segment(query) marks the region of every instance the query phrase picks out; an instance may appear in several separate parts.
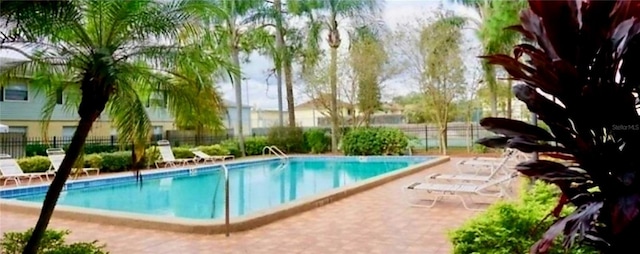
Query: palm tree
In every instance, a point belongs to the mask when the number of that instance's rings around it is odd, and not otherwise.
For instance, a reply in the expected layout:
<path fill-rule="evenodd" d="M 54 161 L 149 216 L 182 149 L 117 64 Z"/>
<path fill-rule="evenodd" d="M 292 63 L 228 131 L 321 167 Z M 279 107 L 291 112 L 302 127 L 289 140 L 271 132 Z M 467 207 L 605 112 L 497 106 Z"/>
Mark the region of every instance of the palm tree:
<path fill-rule="evenodd" d="M 505 27 L 510 25 L 517 24 L 519 20 L 519 12 L 526 7 L 526 1 L 522 0 L 512 1 L 473 0 L 472 0 L 453 0 L 474 9 L 479 13 L 480 19 L 474 21 L 477 31 L 477 35 L 483 47 L 483 54 L 488 55 L 509 53 L 512 46 L 518 42 L 520 35 L 512 31 L 506 30 Z M 498 104 L 499 84 L 496 78 L 496 67 L 483 61 L 482 66 L 485 82 L 489 89 L 492 116 L 497 116 L 498 112 Z M 507 101 L 507 117 L 511 118 L 511 98 L 509 94 Z M 511 81 L 509 80 L 507 85 L 511 86 Z"/>
<path fill-rule="evenodd" d="M 318 45 L 320 41 L 320 33 L 324 31 L 328 31 L 327 41 L 330 51 L 329 81 L 330 85 L 330 104 L 331 132 L 332 152 L 337 152 L 340 120 L 339 118 L 337 86 L 338 78 L 337 72 L 338 60 L 338 50 L 342 41 L 340 32 L 338 18 L 347 18 L 353 20 L 371 18 L 370 14 L 375 14 L 379 12 L 380 3 L 376 0 L 298 0 L 302 6 L 308 6 L 301 12 L 307 14 L 311 23 L 308 31 L 307 38 L 309 53 L 318 53 Z M 311 60 L 312 64 L 319 57 L 312 55 L 305 55 Z M 327 15 L 322 15 L 324 11 Z"/>
<path fill-rule="evenodd" d="M 249 51 L 255 48 L 255 41 L 256 37 L 251 35 L 255 32 L 259 32 L 263 28 L 255 26 L 252 18 L 256 12 L 261 10 L 265 3 L 263 0 L 216 0 L 216 4 L 220 7 L 222 12 L 218 19 L 213 20 L 213 28 L 218 34 L 219 43 L 229 46 L 229 57 L 236 69 L 241 69 L 240 62 L 240 53 Z M 241 81 L 242 83 L 242 72 L 237 72 L 230 76 L 234 87 L 237 112 L 236 113 L 237 121 L 235 131 L 238 135 L 239 148 L 242 155 L 246 155 L 245 150 L 243 131 L 242 92 Z"/>
<path fill-rule="evenodd" d="M 30 77 L 30 85 L 47 95 L 48 100 L 43 111 L 46 119 L 50 117 L 55 106 L 55 91 L 63 89 L 71 95 L 77 94 L 79 122 L 64 159 L 46 194 L 41 213 L 32 235 L 23 253 L 36 253 L 41 239 L 48 225 L 61 191 L 96 119 L 106 110 L 120 133 L 120 137 L 123 142 L 143 143 L 147 139 L 152 128 L 143 99 L 146 95 L 159 94 L 165 100 L 169 110 L 175 112 L 180 108 L 201 109 L 191 98 L 199 96 L 195 91 L 208 91 L 212 86 L 203 84 L 200 74 L 220 67 L 235 73 L 239 71 L 225 60 L 214 54 L 201 54 L 208 50 L 205 45 L 193 43 L 193 38 L 199 38 L 207 32 L 201 21 L 204 15 L 222 13 L 214 6 L 202 1 L 180 1 L 172 2 L 147 0 L 127 1 L 100 1 L 79 0 L 70 2 L 61 14 L 46 17 L 41 15 L 26 16 L 13 13 L 1 13 L 7 17 L 17 17 L 22 25 L 10 27 L 10 34 L 20 34 L 23 44 L 3 44 L 1 48 L 12 49 L 30 59 L 5 72 L 0 80 L 3 84 L 16 77 Z M 195 70 L 185 75 L 179 72 L 185 69 Z M 189 68 L 176 68 L 185 65 Z"/>

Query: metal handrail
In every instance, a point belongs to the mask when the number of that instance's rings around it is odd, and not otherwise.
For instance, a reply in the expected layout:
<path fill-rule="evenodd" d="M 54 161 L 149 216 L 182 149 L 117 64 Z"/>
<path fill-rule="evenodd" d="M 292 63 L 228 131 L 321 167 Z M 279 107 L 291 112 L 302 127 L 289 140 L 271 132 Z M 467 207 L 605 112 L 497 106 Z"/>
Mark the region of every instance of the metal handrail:
<path fill-rule="evenodd" d="M 230 231 L 230 212 L 229 191 L 229 171 L 227 167 L 223 164 L 221 164 L 222 169 L 224 170 L 225 176 L 225 221 L 226 237 L 229 237 Z"/>
<path fill-rule="evenodd" d="M 288 155 L 281 151 L 278 147 L 274 146 L 265 146 L 263 149 L 263 155 L 267 154 L 264 152 L 266 151 L 270 151 L 268 152 L 272 153 L 281 159 L 288 159 L 289 157 Z"/>

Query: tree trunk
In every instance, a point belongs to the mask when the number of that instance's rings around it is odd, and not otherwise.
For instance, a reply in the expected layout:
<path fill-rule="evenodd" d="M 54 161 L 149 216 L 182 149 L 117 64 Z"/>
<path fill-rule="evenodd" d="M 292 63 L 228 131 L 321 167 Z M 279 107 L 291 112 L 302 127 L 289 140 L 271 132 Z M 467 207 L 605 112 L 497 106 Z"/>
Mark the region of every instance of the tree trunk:
<path fill-rule="evenodd" d="M 331 47 L 330 50 L 331 55 L 330 58 L 330 68 L 329 73 L 330 77 L 331 103 L 330 107 L 331 123 L 331 136 L 332 152 L 335 153 L 337 152 L 339 129 L 339 125 L 337 101 L 337 54 L 337 48 Z"/>
<path fill-rule="evenodd" d="M 513 95 L 511 91 L 512 87 L 512 80 L 508 80 L 507 82 L 508 88 L 509 89 L 506 95 L 507 101 L 506 105 L 507 109 L 507 115 L 506 117 L 510 119 L 512 118 L 512 111 L 513 113 L 512 106 L 512 97 Z"/>
<path fill-rule="evenodd" d="M 283 61 L 284 65 L 284 71 L 286 91 L 286 95 L 288 111 L 288 119 L 290 127 L 295 127 L 296 125 L 294 105 L 293 84 L 293 79 L 292 68 L 290 59 L 286 59 Z"/>
<path fill-rule="evenodd" d="M 82 151 L 84 144 L 93 124 L 103 110 L 95 111 L 91 114 L 80 119 L 78 126 L 73 136 L 64 158 L 48 190 L 43 203 L 41 212 L 30 239 L 24 249 L 23 254 L 34 254 L 38 253 L 40 242 L 47 228 L 58 200 L 61 192 L 71 172 L 72 168 Z"/>
<path fill-rule="evenodd" d="M 275 47 L 278 58 L 274 60 L 276 71 L 277 88 L 278 104 L 278 113 L 279 125 L 280 127 L 284 126 L 282 92 L 282 61 L 285 54 L 284 53 L 285 48 L 283 30 L 281 7 L 281 0 L 274 0 L 273 4 L 277 13 L 276 22 L 276 36 Z"/>
<path fill-rule="evenodd" d="M 491 101 L 491 116 L 493 117 L 497 117 L 498 115 L 498 98 L 497 91 L 491 91 L 490 97 Z"/>
<path fill-rule="evenodd" d="M 236 130 L 240 152 L 242 156 L 246 156 L 243 131 L 243 118 L 242 120 L 243 115 L 242 96 L 242 89 L 241 82 L 242 84 L 241 75 L 239 71 L 235 76 L 233 82 L 235 90 L 236 108 L 236 118 L 237 116 L 236 123 L 237 123 Z M 232 50 L 232 60 L 234 65 L 240 70 L 239 50 L 235 46 Z"/>
<path fill-rule="evenodd" d="M 448 142 L 447 137 L 447 133 L 448 127 L 446 123 L 440 129 L 440 151 L 442 155 L 446 155 L 447 153 Z"/>

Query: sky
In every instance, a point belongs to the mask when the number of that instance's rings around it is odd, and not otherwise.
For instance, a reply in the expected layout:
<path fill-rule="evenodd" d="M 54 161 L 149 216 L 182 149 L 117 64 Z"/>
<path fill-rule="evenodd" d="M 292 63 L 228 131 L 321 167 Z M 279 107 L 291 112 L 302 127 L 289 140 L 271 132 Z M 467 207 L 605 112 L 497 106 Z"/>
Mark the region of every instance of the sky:
<path fill-rule="evenodd" d="M 260 110 L 274 109 L 278 109 L 278 104 L 277 89 L 275 77 L 271 76 L 267 82 L 269 75 L 268 70 L 273 68 L 273 64 L 269 58 L 256 54 L 252 54 L 248 63 L 242 65 L 243 77 L 243 96 L 242 100 L 243 104 L 248 105 Z M 467 8 L 456 4 L 452 4 L 448 1 L 432 0 L 388 0 L 384 3 L 383 12 L 383 19 L 388 26 L 393 30 L 395 26 L 429 15 L 434 10 L 441 4 L 446 8 L 454 11 L 462 15 L 472 16 L 477 15 L 471 10 Z M 406 83 L 403 78 L 397 78 L 386 81 L 384 85 L 383 100 L 390 100 L 393 96 L 406 94 L 412 91 L 412 89 L 407 89 Z M 235 102 L 234 90 L 230 82 L 222 80 L 219 84 L 220 91 L 222 91 L 225 99 Z M 300 89 L 295 89 L 300 86 L 300 81 L 294 80 L 294 97 L 296 105 L 303 103 L 309 99 Z M 283 108 L 287 111 L 285 92 L 283 83 Z M 341 49 L 344 50 L 349 46 L 342 42 Z M 344 43 L 346 37 L 343 32 L 342 36 Z M 326 45 L 325 40 L 321 43 Z"/>
<path fill-rule="evenodd" d="M 273 68 L 273 62 L 268 58 L 254 53 L 249 56 L 249 61 L 241 66 L 243 77 L 242 83 L 243 93 L 242 101 L 244 105 L 248 105 L 257 109 L 278 109 L 278 101 L 276 80 L 268 71 Z M 442 4 L 444 8 L 451 10 L 461 15 L 474 17 L 478 15 L 472 10 L 456 4 L 452 4 L 450 0 L 385 0 L 383 7 L 382 19 L 391 30 L 399 24 L 410 22 L 419 18 L 426 18 Z M 406 78 L 396 76 L 396 78 L 385 81 L 382 96 L 384 101 L 388 101 L 395 96 L 409 93 L 413 90 L 408 88 Z M 229 81 L 221 80 L 217 83 L 225 99 L 235 103 L 234 89 Z M 309 99 L 298 87 L 303 86 L 300 80 L 294 79 L 294 91 L 295 105 L 303 103 Z M 0 66 L 4 57 L 23 59 L 19 54 L 6 50 L 0 50 Z M 345 51 L 348 46 L 346 33 L 341 33 L 343 42 L 338 51 Z M 463 32 L 469 43 L 476 44 L 473 40 L 474 36 L 470 29 Z M 465 55 L 465 64 L 473 64 L 476 53 Z M 283 108 L 287 111 L 285 92 L 283 83 Z M 324 39 L 320 46 L 327 48 L 327 44 Z M 322 38 L 327 37 L 323 34 Z M 294 73 L 296 68 L 294 65 Z"/>

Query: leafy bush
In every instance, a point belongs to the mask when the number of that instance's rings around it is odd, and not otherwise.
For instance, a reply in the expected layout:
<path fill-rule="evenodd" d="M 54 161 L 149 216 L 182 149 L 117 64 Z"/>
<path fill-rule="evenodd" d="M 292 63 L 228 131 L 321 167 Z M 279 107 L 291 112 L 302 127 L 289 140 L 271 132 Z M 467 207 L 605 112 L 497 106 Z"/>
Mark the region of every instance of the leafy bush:
<path fill-rule="evenodd" d="M 221 147 L 229 151 L 229 154 L 234 155 L 235 157 L 239 157 L 243 156 L 241 155 L 238 142 L 235 140 L 229 139 L 231 140 L 227 140 L 223 141 L 220 143 Z"/>
<path fill-rule="evenodd" d="M 106 153 L 101 153 L 100 155 L 102 158 L 102 170 L 109 172 L 117 172 L 126 170 L 131 167 L 132 163 L 131 151 L 120 151 L 122 152 Z"/>
<path fill-rule="evenodd" d="M 306 142 L 307 150 L 309 150 L 313 153 L 323 153 L 329 150 L 331 143 L 331 138 L 324 129 L 311 129 L 304 133 L 304 138 Z"/>
<path fill-rule="evenodd" d="M 268 130 L 267 137 L 267 144 L 276 146 L 282 150 L 286 153 L 303 153 L 307 152 L 305 145 L 305 136 L 302 128 L 298 127 L 274 127 Z M 265 147 L 263 146 L 261 149 Z"/>
<path fill-rule="evenodd" d="M 84 153 L 87 154 L 107 153 L 115 152 L 119 150 L 118 149 L 117 146 L 115 146 L 108 144 L 85 144 L 84 149 Z"/>
<path fill-rule="evenodd" d="M 214 145 L 208 146 L 202 146 L 198 147 L 199 150 L 209 155 L 229 155 L 230 153 L 230 151 L 224 147 L 218 144 Z"/>
<path fill-rule="evenodd" d="M 190 150 L 190 148 L 184 147 L 173 147 L 172 150 L 173 153 L 175 158 L 192 158 L 195 156 Z"/>
<path fill-rule="evenodd" d="M 46 148 L 47 150 L 50 146 L 49 145 L 38 143 L 34 143 L 36 144 L 29 144 L 25 146 L 25 155 L 28 156 L 46 156 Z"/>
<path fill-rule="evenodd" d="M 539 220 L 552 210 L 557 202 L 559 191 L 555 186 L 536 181 L 531 189 L 527 190 L 523 188 L 521 198 L 516 202 L 498 202 L 460 228 L 450 233 L 450 238 L 454 246 L 453 253 L 494 253 L 499 254 L 528 253 L 530 248 L 542 235 L 548 226 L 554 223 L 550 218 L 542 222 Z M 587 247 L 582 247 L 570 253 L 598 253 Z M 550 253 L 566 253 L 561 248 L 553 248 Z M 571 211 L 562 211 L 566 215 Z"/>
<path fill-rule="evenodd" d="M 65 243 L 65 238 L 70 232 L 67 230 L 62 231 L 50 230 L 46 230 L 37 253 L 40 254 L 104 254 L 109 253 L 104 250 L 105 245 L 98 245 L 98 241 L 88 242 L 83 242 L 68 244 Z M 11 254 L 20 254 L 26 245 L 34 229 L 30 229 L 25 232 L 8 232 L 3 234 L 3 239 L 0 245 L 2 253 Z"/>
<path fill-rule="evenodd" d="M 103 163 L 103 159 L 101 155 L 99 154 L 94 154 L 96 153 L 92 154 L 85 155 L 84 160 L 84 167 L 91 168 L 102 168 Z"/>
<path fill-rule="evenodd" d="M 48 170 L 50 168 L 51 164 L 49 159 L 45 156 L 31 156 L 33 157 L 22 158 L 17 161 L 20 166 L 25 173 L 36 172 L 44 172 Z"/>
<path fill-rule="evenodd" d="M 488 147 L 478 144 L 474 144 L 473 147 L 473 151 L 476 153 L 487 153 L 488 151 Z"/>
<path fill-rule="evenodd" d="M 406 148 L 408 144 L 408 139 L 404 132 L 397 129 L 389 128 L 360 128 L 351 130 L 346 134 L 344 135 L 341 148 L 346 155 L 376 155 L 401 154 Z"/>
<path fill-rule="evenodd" d="M 246 139 L 245 140 L 245 150 L 248 156 L 255 155 L 261 155 L 264 147 L 268 145 L 269 145 L 268 141 L 266 137 L 251 137 Z"/>

